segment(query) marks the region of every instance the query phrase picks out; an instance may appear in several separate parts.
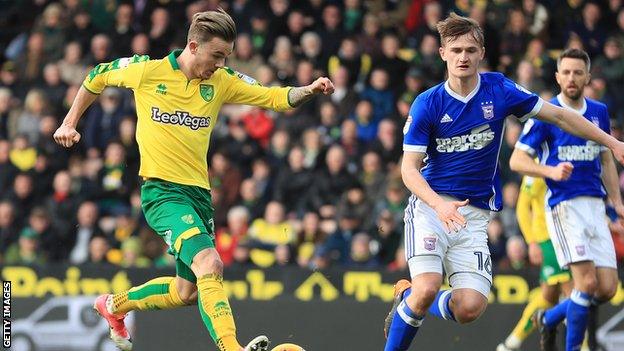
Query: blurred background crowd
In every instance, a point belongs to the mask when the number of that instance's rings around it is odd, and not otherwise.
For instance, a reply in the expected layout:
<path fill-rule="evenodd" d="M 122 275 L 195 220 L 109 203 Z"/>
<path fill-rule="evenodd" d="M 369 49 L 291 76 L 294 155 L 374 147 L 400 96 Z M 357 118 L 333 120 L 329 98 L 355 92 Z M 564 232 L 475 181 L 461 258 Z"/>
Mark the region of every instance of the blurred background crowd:
<path fill-rule="evenodd" d="M 481 70 L 498 70 L 548 100 L 559 92 L 554 79 L 557 54 L 566 47 L 582 47 L 592 56 L 592 81 L 584 93 L 609 105 L 614 135 L 621 139 L 624 120 L 624 1 L 543 0 L 453 1 L 417 0 L 274 0 L 262 1 L 110 0 L 0 1 L 0 264 L 43 264 L 57 262 L 106 264 L 126 267 L 173 266 L 163 241 L 147 226 L 141 210 L 138 147 L 134 136 L 136 119 L 132 91 L 107 88 L 79 123 L 82 142 L 68 150 L 56 145 L 51 136 L 65 115 L 86 74 L 98 63 L 137 54 L 160 58 L 185 45 L 189 21 L 194 13 L 221 7 L 233 16 L 240 32 L 227 65 L 258 80 L 262 85 L 305 85 L 322 75 L 330 76 L 337 90 L 332 96 L 320 97 L 291 112 L 277 113 L 247 106 L 224 106 L 212 135 L 208 161 L 215 211 L 216 245 L 226 265 L 291 265 L 312 269 L 334 267 L 405 270 L 403 250 L 403 213 L 409 193 L 401 181 L 399 166 L 402 153 L 402 128 L 411 103 L 419 93 L 445 79 L 445 65 L 438 56 L 439 39 L 434 25 L 451 11 L 476 19 L 485 30 L 486 57 Z M 528 264 L 525 244 L 514 213 L 521 178 L 509 170 L 508 158 L 523 126 L 509 119 L 501 153 L 504 211 L 494 214 L 488 230 L 490 248 L 495 268 L 522 269 Z M 624 228 L 612 225 L 620 264 L 624 262 Z"/>

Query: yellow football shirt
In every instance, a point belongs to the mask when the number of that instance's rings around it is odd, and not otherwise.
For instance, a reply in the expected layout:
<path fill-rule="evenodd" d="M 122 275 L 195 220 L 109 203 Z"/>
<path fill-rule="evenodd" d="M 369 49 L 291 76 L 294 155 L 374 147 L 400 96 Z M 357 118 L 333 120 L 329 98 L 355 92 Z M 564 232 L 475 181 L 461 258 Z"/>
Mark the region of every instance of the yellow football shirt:
<path fill-rule="evenodd" d="M 521 188 L 516 207 L 516 212 L 519 225 L 522 233 L 528 243 L 535 242 L 540 243 L 550 239 L 549 237 L 545 220 L 545 196 L 547 189 L 545 181 L 541 178 L 525 176 L 523 178 Z"/>
<path fill-rule="evenodd" d="M 180 184 L 197 186 L 209 189 L 207 159 L 208 148 L 211 133 L 216 123 L 221 106 L 225 103 L 249 104 L 280 111 L 292 108 L 288 100 L 289 87 L 263 87 L 253 79 L 226 67 L 218 70 L 207 80 L 197 79 L 188 80 L 180 69 L 176 59 L 182 51 L 176 49 L 163 59 L 152 60 L 147 56 L 135 56 L 128 58 L 120 58 L 108 63 L 98 64 L 84 80 L 83 85 L 90 92 L 100 94 L 106 86 L 126 87 L 134 91 L 138 121 L 136 135 L 141 157 L 139 175 L 146 178 L 157 178 Z"/>

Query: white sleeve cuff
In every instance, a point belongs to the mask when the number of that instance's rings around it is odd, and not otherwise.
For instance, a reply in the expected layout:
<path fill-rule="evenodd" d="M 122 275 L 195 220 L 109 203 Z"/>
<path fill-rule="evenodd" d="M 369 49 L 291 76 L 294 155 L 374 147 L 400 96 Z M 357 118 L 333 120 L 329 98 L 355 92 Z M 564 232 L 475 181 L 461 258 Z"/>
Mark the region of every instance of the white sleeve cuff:
<path fill-rule="evenodd" d="M 523 122 L 534 116 L 538 114 L 542 107 L 544 102 L 544 100 L 540 98 L 538 98 L 538 100 L 531 111 L 518 119 L 522 122 Z"/>

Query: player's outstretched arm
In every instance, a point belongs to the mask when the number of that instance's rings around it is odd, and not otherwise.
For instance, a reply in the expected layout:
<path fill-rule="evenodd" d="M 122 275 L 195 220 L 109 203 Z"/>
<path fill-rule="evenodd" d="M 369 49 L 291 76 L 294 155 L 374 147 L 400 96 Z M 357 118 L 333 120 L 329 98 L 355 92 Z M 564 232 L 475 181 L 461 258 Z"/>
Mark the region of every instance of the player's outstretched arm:
<path fill-rule="evenodd" d="M 612 150 L 615 157 L 620 163 L 624 164 L 624 143 L 620 142 L 616 139 L 599 128 L 579 114 L 569 109 L 559 107 L 545 101 L 542 107 L 538 113 L 537 118 L 546 122 L 554 124 L 567 132 L 587 140 L 591 140 L 607 147 Z"/>
<path fill-rule="evenodd" d="M 71 107 L 61 125 L 56 131 L 53 136 L 56 143 L 65 147 L 68 148 L 80 141 L 81 136 L 76 129 L 78 122 L 87 108 L 94 102 L 98 95 L 92 93 L 82 86 L 81 86 Z"/>
<path fill-rule="evenodd" d="M 574 167 L 570 162 L 561 162 L 556 167 L 545 165 L 535 162 L 532 156 L 526 151 L 516 147 L 513 152 L 510 158 L 510 168 L 514 171 L 526 175 L 535 177 L 548 178 L 557 181 L 561 181 L 566 180 L 570 177 Z"/>
<path fill-rule="evenodd" d="M 608 197 L 614 207 L 620 218 L 624 218 L 624 206 L 622 200 L 619 184 L 619 179 L 611 151 L 609 150 L 605 150 L 601 152 L 601 160 L 602 172 L 601 177 L 606 189 Z"/>
<path fill-rule="evenodd" d="M 421 200 L 435 210 L 444 227 L 447 232 L 454 231 L 456 232 L 466 225 L 466 219 L 456 210 L 460 207 L 466 206 L 469 200 L 459 201 L 447 201 L 437 194 L 429 185 L 420 172 L 425 154 L 421 152 L 404 152 L 401 167 L 401 173 L 403 181 L 407 188 Z"/>
<path fill-rule="evenodd" d="M 291 106 L 296 107 L 311 99 L 315 95 L 320 94 L 329 95 L 334 92 L 334 87 L 332 82 L 328 78 L 324 77 L 320 77 L 308 86 L 298 87 L 293 88 L 289 90 L 288 95 L 288 101 L 290 102 Z"/>

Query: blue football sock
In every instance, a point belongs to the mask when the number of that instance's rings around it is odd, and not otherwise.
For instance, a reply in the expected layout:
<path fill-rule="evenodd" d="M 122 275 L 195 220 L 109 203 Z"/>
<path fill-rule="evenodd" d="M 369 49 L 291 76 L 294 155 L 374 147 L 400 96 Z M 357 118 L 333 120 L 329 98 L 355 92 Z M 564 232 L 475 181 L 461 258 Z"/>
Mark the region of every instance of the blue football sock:
<path fill-rule="evenodd" d="M 451 310 L 449 305 L 452 294 L 452 290 L 440 290 L 437 294 L 435 299 L 430 307 L 428 311 L 431 314 L 440 318 L 452 321 L 456 321 L 453 313 Z"/>
<path fill-rule="evenodd" d="M 587 319 L 590 303 L 591 305 L 591 297 L 590 295 L 574 289 L 571 294 L 566 317 L 567 321 L 566 347 L 566 351 L 577 351 L 581 349 L 582 344 L 584 337 L 587 324 Z"/>
<path fill-rule="evenodd" d="M 389 329 L 386 343 L 384 351 L 403 351 L 408 349 L 423 320 L 424 316 L 418 316 L 410 309 L 405 300 L 403 300 L 398 306 Z"/>
<path fill-rule="evenodd" d="M 566 316 L 570 300 L 569 298 L 562 301 L 555 306 L 545 311 L 543 321 L 545 326 L 551 329 L 555 328 L 559 323 L 561 323 Z"/>

